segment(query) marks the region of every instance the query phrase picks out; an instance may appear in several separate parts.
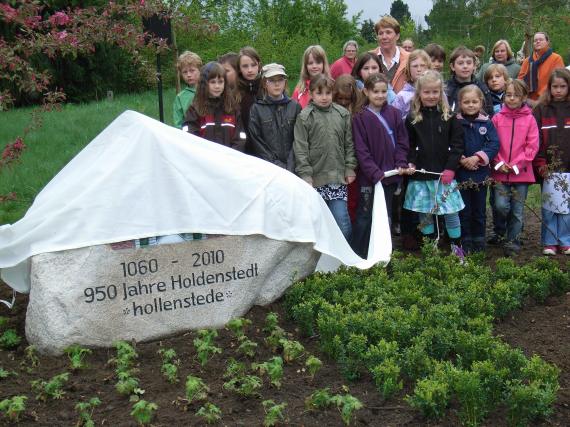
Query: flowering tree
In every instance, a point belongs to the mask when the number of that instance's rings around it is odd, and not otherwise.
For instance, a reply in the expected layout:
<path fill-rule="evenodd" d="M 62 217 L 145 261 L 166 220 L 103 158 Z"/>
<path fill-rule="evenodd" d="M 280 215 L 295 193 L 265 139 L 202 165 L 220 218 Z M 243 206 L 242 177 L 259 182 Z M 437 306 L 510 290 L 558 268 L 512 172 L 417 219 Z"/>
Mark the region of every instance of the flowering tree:
<path fill-rule="evenodd" d="M 164 7 L 160 1 L 135 1 L 118 4 L 111 2 L 101 8 L 69 8 L 50 14 L 46 7 L 33 0 L 15 0 L 10 4 L 4 3 L 0 4 L 0 38 L 0 111 L 4 111 L 12 107 L 16 99 L 23 94 L 32 95 L 40 100 L 41 105 L 32 112 L 30 123 L 15 140 L 7 143 L 1 152 L 0 170 L 10 164 L 16 162 L 26 147 L 25 138 L 32 131 L 41 126 L 41 113 L 58 107 L 66 99 L 62 90 L 52 86 L 52 77 L 48 71 L 39 68 L 35 65 L 34 58 L 44 55 L 51 59 L 59 57 L 74 58 L 81 54 L 89 54 L 94 52 L 98 43 L 104 43 L 117 46 L 129 53 L 134 63 L 148 71 L 148 78 L 153 78 L 152 67 L 145 67 L 144 49 L 165 49 L 164 41 L 151 39 L 141 29 L 141 18 L 156 13 L 164 13 Z M 14 199 L 15 194 L 0 195 L 0 202 Z"/>

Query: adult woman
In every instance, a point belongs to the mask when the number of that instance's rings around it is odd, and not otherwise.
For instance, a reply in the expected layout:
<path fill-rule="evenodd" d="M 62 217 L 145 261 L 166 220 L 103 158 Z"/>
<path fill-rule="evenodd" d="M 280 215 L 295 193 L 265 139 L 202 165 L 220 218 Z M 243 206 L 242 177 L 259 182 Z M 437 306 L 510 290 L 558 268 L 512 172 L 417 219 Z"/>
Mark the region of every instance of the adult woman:
<path fill-rule="evenodd" d="M 377 34 L 378 48 L 369 52 L 376 54 L 379 57 L 381 65 L 381 72 L 387 76 L 395 92 L 398 93 L 404 86 L 406 82 L 405 70 L 409 53 L 396 45 L 400 37 L 400 25 L 397 20 L 390 16 L 383 16 L 375 25 L 375 30 Z"/>
<path fill-rule="evenodd" d="M 493 45 L 491 61 L 482 65 L 476 76 L 479 81 L 484 81 L 483 77 L 489 65 L 496 63 L 504 65 L 507 69 L 509 76 L 514 79 L 517 78 L 521 67 L 516 62 L 511 48 L 507 40 L 500 39 Z"/>
<path fill-rule="evenodd" d="M 333 63 L 330 68 L 331 77 L 336 80 L 340 75 L 347 74 L 351 74 L 354 65 L 356 61 L 356 57 L 358 52 L 358 46 L 357 42 L 353 40 L 350 40 L 345 43 L 343 47 L 343 51 L 344 55 Z"/>

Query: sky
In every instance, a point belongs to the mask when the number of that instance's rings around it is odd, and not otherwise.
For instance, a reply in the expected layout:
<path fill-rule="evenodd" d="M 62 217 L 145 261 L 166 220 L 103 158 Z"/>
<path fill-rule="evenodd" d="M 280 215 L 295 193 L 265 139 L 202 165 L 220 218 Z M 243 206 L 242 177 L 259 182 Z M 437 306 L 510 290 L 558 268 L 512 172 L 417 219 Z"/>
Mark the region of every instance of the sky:
<path fill-rule="evenodd" d="M 363 12 L 361 20 L 372 19 L 373 23 L 377 21 L 381 15 L 388 14 L 393 0 L 366 0 L 362 1 L 350 0 L 344 0 L 348 7 L 348 15 L 352 16 L 362 10 Z M 402 0 L 408 5 L 413 21 L 422 23 L 425 27 L 424 15 L 428 14 L 432 7 L 432 1 L 428 0 Z"/>

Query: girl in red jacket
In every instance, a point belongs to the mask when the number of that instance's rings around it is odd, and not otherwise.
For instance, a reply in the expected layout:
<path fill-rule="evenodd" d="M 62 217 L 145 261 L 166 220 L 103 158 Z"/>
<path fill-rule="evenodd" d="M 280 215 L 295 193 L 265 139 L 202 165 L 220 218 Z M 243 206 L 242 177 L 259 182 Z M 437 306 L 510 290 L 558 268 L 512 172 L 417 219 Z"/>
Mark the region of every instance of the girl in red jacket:
<path fill-rule="evenodd" d="M 525 103 L 528 96 L 528 89 L 525 83 L 519 80 L 511 80 L 506 84 L 504 99 L 504 104 L 500 112 L 493 117 L 492 121 L 498 133 L 500 146 L 498 155 L 494 158 L 492 177 L 496 182 L 495 187 L 495 206 L 499 220 L 497 226 L 503 223 L 507 226 L 504 230 L 496 230 L 504 242 L 504 252 L 506 256 L 513 256 L 520 251 L 519 235 L 523 227 L 524 213 L 524 205 L 527 195 L 529 185 L 535 182 L 532 166 L 532 162 L 538 151 L 539 146 L 537 125 L 531 110 Z"/>
<path fill-rule="evenodd" d="M 227 84 L 225 69 L 217 62 L 208 62 L 201 70 L 195 98 L 186 115 L 186 121 L 182 129 L 206 139 L 235 149 L 244 152 L 246 136 L 242 126 L 239 107 Z"/>
<path fill-rule="evenodd" d="M 542 189 L 543 196 L 542 219 L 542 233 L 543 255 L 555 255 L 558 251 L 566 255 L 570 255 L 570 183 L 570 71 L 566 69 L 560 68 L 553 71 L 548 82 L 548 90 L 542 94 L 534 113 L 540 132 L 540 146 L 539 153 L 535 161 L 538 174 L 545 179 Z"/>
<path fill-rule="evenodd" d="M 330 70 L 328 60 L 324 49 L 319 45 L 314 45 L 307 48 L 304 53 L 301 65 L 301 71 L 299 81 L 296 86 L 292 95 L 292 99 L 304 108 L 308 105 L 311 98 L 309 88 L 311 79 L 319 74 L 323 74 L 327 77 L 330 77 Z"/>

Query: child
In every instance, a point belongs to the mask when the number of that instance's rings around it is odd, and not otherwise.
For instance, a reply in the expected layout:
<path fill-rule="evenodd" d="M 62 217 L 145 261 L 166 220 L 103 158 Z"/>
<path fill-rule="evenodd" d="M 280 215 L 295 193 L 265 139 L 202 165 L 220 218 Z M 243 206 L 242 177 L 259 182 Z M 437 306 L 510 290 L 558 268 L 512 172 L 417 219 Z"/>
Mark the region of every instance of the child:
<path fill-rule="evenodd" d="M 360 96 L 360 92 L 357 88 L 355 79 L 350 75 L 345 74 L 338 77 L 335 81 L 333 92 L 333 101 L 347 109 L 352 115 L 355 111 L 356 105 Z M 358 180 L 356 180 L 348 185 L 348 201 L 347 201 L 350 219 L 353 224 L 356 218 L 356 213 L 360 191 L 359 189 Z"/>
<path fill-rule="evenodd" d="M 236 88 L 238 72 L 238 59 L 239 55 L 233 52 L 229 52 L 218 57 L 218 62 L 223 66 L 226 72 L 226 79 L 230 88 L 233 90 Z"/>
<path fill-rule="evenodd" d="M 261 60 L 256 50 L 252 47 L 245 47 L 239 50 L 238 60 L 237 93 L 237 97 L 240 107 L 240 113 L 244 128 L 248 132 L 250 110 L 256 99 L 261 96 L 260 83 L 260 76 Z M 248 138 L 246 144 L 245 152 L 252 153 L 252 149 L 249 143 L 250 138 Z"/>
<path fill-rule="evenodd" d="M 503 64 L 495 63 L 488 66 L 483 76 L 485 82 L 490 90 L 494 114 L 497 114 L 502 108 L 505 88 L 507 83 L 510 79 L 507 68 Z M 493 232 L 488 241 L 489 244 L 494 245 L 502 244 L 500 234 L 505 232 L 506 226 L 499 217 L 496 210 L 494 201 L 495 199 L 495 190 L 492 185 L 489 192 L 489 202 L 492 212 Z"/>
<path fill-rule="evenodd" d="M 540 145 L 539 153 L 535 161 L 538 173 L 541 177 L 546 179 L 542 187 L 543 197 L 542 220 L 542 233 L 543 255 L 555 255 L 557 250 L 566 255 L 570 255 L 570 189 L 570 70 L 560 68 L 553 71 L 548 82 L 548 90 L 543 93 L 534 112 L 539 129 Z M 555 172 L 549 179 L 548 172 Z"/>
<path fill-rule="evenodd" d="M 462 88 L 457 95 L 461 113 L 456 116 L 464 129 L 464 153 L 460 161 L 461 168 L 457 171 L 457 179 L 459 183 L 464 183 L 460 191 L 465 208 L 459 212 L 461 225 L 462 247 L 466 253 L 485 251 L 486 214 L 486 208 L 487 186 L 483 183 L 490 176 L 490 160 L 494 159 L 499 149 L 499 142 L 496 130 L 489 118 L 481 113 L 484 101 L 484 95 L 476 85 L 469 85 Z"/>
<path fill-rule="evenodd" d="M 406 79 L 406 83 L 400 92 L 396 96 L 392 104 L 391 105 L 401 110 L 402 118 L 405 119 L 410 111 L 410 106 L 415 90 L 415 83 L 420 76 L 427 70 L 431 68 L 431 62 L 427 53 L 422 50 L 414 50 L 409 56 L 405 71 Z"/>
<path fill-rule="evenodd" d="M 314 45 L 307 48 L 304 53 L 301 65 L 301 71 L 299 81 L 296 86 L 292 95 L 292 98 L 304 108 L 309 104 L 310 98 L 310 92 L 309 87 L 312 77 L 322 74 L 330 77 L 330 70 L 326 54 L 323 48 L 318 45 Z"/>
<path fill-rule="evenodd" d="M 350 114 L 346 109 L 332 102 L 332 93 L 334 82 L 330 77 L 322 74 L 312 77 L 309 86 L 311 100 L 308 106 L 302 110 L 297 119 L 294 130 L 294 151 L 297 175 L 316 188 L 327 204 L 347 241 L 351 240 L 351 224 L 347 208 L 347 184 L 352 183 L 355 179 L 356 160 L 353 146 Z"/>
<path fill-rule="evenodd" d="M 509 77 L 507 69 L 503 64 L 492 64 L 487 67 L 483 77 L 486 84 L 490 91 L 494 114 L 498 113 L 502 109 L 504 92 Z"/>
<path fill-rule="evenodd" d="M 355 115 L 352 122 L 355 149 L 359 166 L 358 179 L 360 186 L 360 196 L 353 233 L 352 246 L 355 252 L 363 258 L 367 257 L 372 221 L 372 205 L 374 194 L 374 186 L 378 181 L 382 181 L 387 211 L 391 223 L 392 199 L 402 177 L 396 176 L 384 178 L 384 171 L 396 169 L 407 169 L 408 139 L 407 133 L 399 110 L 387 104 L 388 80 L 384 74 L 373 74 L 366 79 L 363 90 L 364 98 Z"/>
<path fill-rule="evenodd" d="M 459 161 L 464 152 L 463 131 L 459 121 L 455 120 L 443 96 L 443 79 L 437 71 L 429 70 L 418 78 L 416 85 L 417 89 L 412 102 L 412 108 L 405 122 L 409 137 L 410 145 L 408 159 L 410 177 L 404 203 L 405 208 L 419 213 L 421 232 L 424 237 L 439 238 L 439 230 L 436 237 L 433 215 L 444 215 L 446 228 L 450 239 L 452 252 L 462 260 L 464 255 L 460 245 L 461 230 L 458 212 L 463 209 L 464 205 L 454 179 L 455 173 L 459 166 Z M 420 173 L 420 168 L 430 173 Z"/>
<path fill-rule="evenodd" d="M 446 58 L 446 54 L 445 50 L 441 45 L 433 43 L 429 43 L 424 49 L 429 56 L 432 64 L 432 69 L 439 72 L 439 73 L 443 73 L 444 69 L 444 66 Z"/>
<path fill-rule="evenodd" d="M 240 151 L 244 151 L 245 137 L 237 103 L 227 85 L 224 68 L 218 62 L 208 62 L 200 71 L 200 77 L 198 83 L 196 96 L 186 115 L 186 120 L 183 129 L 198 136 Z"/>
<path fill-rule="evenodd" d="M 173 124 L 178 128 L 182 128 L 182 127 L 186 113 L 194 98 L 196 91 L 195 87 L 199 78 L 199 71 L 202 66 L 202 59 L 196 54 L 190 51 L 186 51 L 180 55 L 177 62 L 177 68 L 184 81 L 187 86 L 175 97 L 173 108 Z"/>
<path fill-rule="evenodd" d="M 357 89 L 362 90 L 364 86 L 364 82 L 371 74 L 381 73 L 381 63 L 379 57 L 375 53 L 367 52 L 359 57 L 353 69 L 352 74 L 356 81 Z M 391 85 L 389 85 L 388 99 L 388 103 L 391 104 L 395 98 L 396 95 Z"/>
<path fill-rule="evenodd" d="M 469 49 L 463 46 L 459 46 L 453 50 L 449 62 L 452 75 L 450 79 L 446 82 L 446 93 L 448 101 L 452 111 L 459 111 L 459 105 L 457 99 L 457 94 L 461 88 L 470 84 L 474 84 L 478 86 L 485 96 L 484 111 L 490 116 L 494 115 L 493 106 L 490 93 L 486 85 L 478 80 L 474 77 L 476 60 L 476 55 Z"/>
<path fill-rule="evenodd" d="M 504 221 L 506 229 L 497 231 L 500 238 L 504 236 L 504 252 L 506 256 L 512 256 L 520 252 L 519 236 L 523 226 L 524 216 L 524 203 L 526 199 L 529 184 L 534 183 L 535 179 L 532 168 L 532 162 L 538 152 L 539 144 L 538 128 L 531 110 L 525 103 L 528 96 L 528 89 L 525 83 L 519 80 L 510 80 L 506 86 L 503 109 L 491 119 L 498 133 L 500 144 L 499 152 L 492 164 L 493 168 L 492 177 L 496 182 L 495 189 L 495 206 L 499 220 Z"/>
<path fill-rule="evenodd" d="M 261 84 L 264 94 L 263 99 L 258 99 L 251 109 L 250 115 L 249 132 L 251 139 L 251 145 L 254 155 L 288 170 L 294 173 L 294 157 L 293 152 L 294 126 L 297 116 L 301 110 L 300 106 L 286 95 L 287 75 L 283 66 L 279 64 L 272 63 L 263 67 Z"/>
<path fill-rule="evenodd" d="M 355 79 L 351 75 L 345 74 L 340 76 L 335 80 L 335 84 L 333 90 L 333 101 L 347 109 L 350 113 L 354 112 L 359 97 L 359 93 L 357 88 Z"/>

